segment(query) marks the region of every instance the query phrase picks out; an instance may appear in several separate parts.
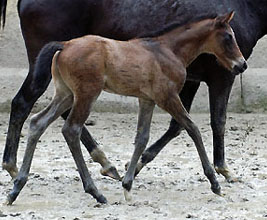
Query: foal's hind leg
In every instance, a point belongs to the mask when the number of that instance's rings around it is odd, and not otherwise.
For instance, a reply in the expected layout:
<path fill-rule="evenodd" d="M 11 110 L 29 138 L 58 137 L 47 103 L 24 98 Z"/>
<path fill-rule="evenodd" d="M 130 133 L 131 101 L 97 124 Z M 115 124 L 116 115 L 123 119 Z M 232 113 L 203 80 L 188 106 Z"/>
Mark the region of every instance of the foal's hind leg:
<path fill-rule="evenodd" d="M 43 72 L 37 76 L 33 76 L 33 72 L 32 68 L 31 68 L 22 86 L 12 101 L 10 117 L 8 130 L 4 152 L 2 165 L 3 169 L 7 170 L 11 177 L 14 178 L 16 177 L 18 172 L 17 165 L 17 154 L 20 136 L 22 127 L 26 119 L 30 113 L 34 104 L 37 100 L 44 92 L 47 88 L 51 80 L 51 72 Z M 83 128 L 81 139 L 86 148 L 91 155 L 94 161 L 100 163 L 102 167 L 101 172 L 102 175 L 110 176 L 112 178 L 117 179 L 121 179 L 116 169 L 112 164 L 107 158 L 102 150 L 98 148 L 97 144 L 93 139 L 88 132 L 86 128 Z M 68 115 L 68 111 L 61 116 L 66 119 Z"/>
<path fill-rule="evenodd" d="M 171 114 L 177 122 L 181 124 L 186 130 L 189 135 L 193 140 L 196 146 L 205 174 L 209 180 L 211 184 L 211 188 L 213 192 L 220 195 L 221 193 L 221 189 L 219 184 L 216 178 L 214 170 L 210 163 L 205 150 L 201 136 L 201 135 L 196 125 L 191 120 L 189 115 L 184 108 L 182 104 L 178 95 L 176 94 L 170 94 L 169 92 L 169 97 L 163 100 L 165 101 L 159 100 L 155 102 L 162 108 Z"/>
<path fill-rule="evenodd" d="M 84 160 L 80 146 L 80 136 L 83 128 L 83 124 L 84 124 L 89 114 L 90 109 L 93 101 L 99 94 L 98 92 L 95 93 L 92 91 L 87 94 L 85 94 L 80 97 L 75 96 L 74 100 L 74 104 L 70 113 L 63 127 L 62 132 L 65 139 L 69 147 L 77 167 L 81 178 L 83 183 L 83 185 L 85 192 L 91 194 L 98 202 L 103 203 L 107 202 L 106 198 L 98 191 L 90 175 Z M 85 91 L 87 90 L 82 90 Z"/>
<path fill-rule="evenodd" d="M 88 131 L 84 125 L 82 131 L 81 136 L 81 140 L 87 150 L 91 156 L 94 162 L 101 164 L 102 168 L 101 167 L 100 173 L 104 176 L 108 176 L 114 179 L 118 180 L 122 179 L 121 178 L 117 170 L 113 164 L 108 160 L 105 154 L 98 146 L 97 142 L 93 139 Z M 69 110 L 63 114 L 62 113 L 62 117 L 66 120 L 69 114 L 70 110 Z"/>
<path fill-rule="evenodd" d="M 15 178 L 13 190 L 11 192 L 8 196 L 7 200 L 8 204 L 12 204 L 14 202 L 27 181 L 34 152 L 38 141 L 41 135 L 43 134 L 47 127 L 67 109 L 71 107 L 72 101 L 72 95 L 68 95 L 63 97 L 58 95 L 56 95 L 53 100 L 49 105 L 49 106 L 39 113 L 35 115 L 31 118 L 28 138 L 26 150 L 24 156 L 23 162 L 19 172 L 16 178 Z"/>
<path fill-rule="evenodd" d="M 137 163 L 140 157 L 144 150 L 149 139 L 149 135 L 151 122 L 153 111 L 155 105 L 153 101 L 141 99 L 139 99 L 139 113 L 137 129 L 137 133 L 135 139 L 135 149 L 131 159 L 130 164 L 127 171 L 125 176 L 123 179 L 122 184 L 124 188 L 125 196 L 125 200 L 130 200 L 130 195 L 129 197 L 128 192 L 130 192 L 132 185 L 135 173 Z"/>

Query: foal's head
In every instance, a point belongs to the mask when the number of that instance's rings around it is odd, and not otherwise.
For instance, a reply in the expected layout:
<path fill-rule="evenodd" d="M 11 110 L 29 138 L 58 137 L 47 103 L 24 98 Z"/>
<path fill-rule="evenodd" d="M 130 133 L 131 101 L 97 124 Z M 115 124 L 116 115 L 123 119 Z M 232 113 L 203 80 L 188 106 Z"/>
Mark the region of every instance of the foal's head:
<path fill-rule="evenodd" d="M 222 16 L 219 16 L 214 19 L 214 23 L 212 27 L 213 29 L 207 41 L 207 45 L 210 51 L 215 54 L 221 64 L 226 68 L 236 74 L 244 72 L 247 68 L 247 64 L 237 44 L 234 33 L 232 29 L 229 24 L 234 15 L 234 11 L 230 13 Z"/>

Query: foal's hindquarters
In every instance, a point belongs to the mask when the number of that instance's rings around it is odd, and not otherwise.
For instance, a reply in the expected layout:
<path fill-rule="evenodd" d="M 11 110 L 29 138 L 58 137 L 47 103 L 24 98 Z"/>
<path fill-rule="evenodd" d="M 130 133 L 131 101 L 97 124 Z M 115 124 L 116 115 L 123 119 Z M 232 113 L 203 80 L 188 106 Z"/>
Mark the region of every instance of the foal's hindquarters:
<path fill-rule="evenodd" d="M 72 107 L 71 111 L 62 129 L 63 135 L 69 147 L 78 169 L 83 185 L 85 192 L 91 194 L 98 202 L 103 203 L 107 202 L 106 198 L 98 191 L 90 175 L 85 163 L 80 146 L 80 136 L 85 121 L 89 114 L 92 102 L 97 98 L 101 91 L 101 89 L 92 89 L 87 90 L 81 86 L 77 91 L 82 93 L 86 91 L 90 92 L 90 94 L 84 94 L 84 96 L 77 94 L 73 94 L 69 87 L 65 83 L 60 76 L 55 62 L 59 53 L 57 51 L 53 59 L 52 70 L 52 75 L 55 87 L 55 93 L 52 102 L 42 111 L 32 116 L 30 123 L 27 145 L 22 165 L 14 182 L 14 186 L 12 192 L 8 195 L 7 204 L 12 204 L 15 200 L 27 181 L 34 152 L 37 143 L 40 137 L 44 132 L 47 127 L 63 113 L 68 109 Z"/>

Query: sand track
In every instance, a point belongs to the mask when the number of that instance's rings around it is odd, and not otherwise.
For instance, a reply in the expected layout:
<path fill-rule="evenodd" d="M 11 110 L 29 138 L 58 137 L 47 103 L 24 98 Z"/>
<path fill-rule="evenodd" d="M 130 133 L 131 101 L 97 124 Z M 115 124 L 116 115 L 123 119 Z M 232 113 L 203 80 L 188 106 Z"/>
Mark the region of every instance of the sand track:
<path fill-rule="evenodd" d="M 191 140 L 185 132 L 167 146 L 160 155 L 143 170 L 136 179 L 133 186 L 133 201 L 127 204 L 124 200 L 121 183 L 101 176 L 99 172 L 100 166 L 92 161 L 88 153 L 84 151 L 84 155 L 93 178 L 97 186 L 110 202 L 106 205 L 99 205 L 91 196 L 84 193 L 80 179 L 73 160 L 60 132 L 63 121 L 59 120 L 52 125 L 38 143 L 28 183 L 12 206 L 0 205 L 0 215 L 7 219 L 134 219 L 208 219 L 212 220 L 217 219 L 267 219 L 267 167 L 266 163 L 267 155 L 266 146 L 267 136 L 266 132 L 267 126 L 267 116 L 262 114 L 229 114 L 226 132 L 226 152 L 228 165 L 236 175 L 241 178 L 243 182 L 231 184 L 226 182 L 222 176 L 217 176 L 223 190 L 225 197 L 219 197 L 211 192 L 207 180 L 203 174 L 196 150 Z M 89 128 L 92 134 L 123 176 L 124 170 L 124 165 L 129 159 L 133 150 L 133 145 L 136 123 L 136 114 L 93 113 L 91 119 L 96 120 L 96 125 Z M 202 134 L 204 142 L 210 158 L 212 157 L 212 139 L 207 114 L 193 114 L 193 119 L 198 125 Z M 167 128 L 170 117 L 166 114 L 155 114 L 153 119 L 150 144 L 156 140 Z M 0 204 L 4 202 L 7 194 L 11 189 L 13 185 L 5 171 L 0 171 Z M 0 135 L 1 146 L 4 146 L 7 123 L 7 114 L 0 114 Z M 18 158 L 20 165 L 25 147 L 28 121 L 23 130 Z M 0 153 L 1 159 L 3 149 Z"/>

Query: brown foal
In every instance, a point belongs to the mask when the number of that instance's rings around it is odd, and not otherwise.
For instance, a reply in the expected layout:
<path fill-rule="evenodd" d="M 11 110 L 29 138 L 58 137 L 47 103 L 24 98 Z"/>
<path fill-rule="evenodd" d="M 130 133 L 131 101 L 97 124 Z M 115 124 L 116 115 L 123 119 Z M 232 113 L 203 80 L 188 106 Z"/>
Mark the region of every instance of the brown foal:
<path fill-rule="evenodd" d="M 126 96 L 139 97 L 139 113 L 134 152 L 125 176 L 122 181 L 126 198 L 131 189 L 137 164 L 140 157 L 145 148 L 149 138 L 149 133 L 152 115 L 155 104 L 167 112 L 184 127 L 195 143 L 205 174 L 210 182 L 212 191 L 217 194 L 221 193 L 220 186 L 216 178 L 214 170 L 209 161 L 197 126 L 193 123 L 181 102 L 179 95 L 186 78 L 186 68 L 200 53 L 210 53 L 215 55 L 221 64 L 230 70 L 241 70 L 246 67 L 246 62 L 239 49 L 229 22 L 235 13 L 231 13 L 213 18 L 208 18 L 180 26 L 173 24 L 162 31 L 149 36 L 127 41 L 118 41 L 96 36 L 86 36 L 65 42 L 52 42 L 43 48 L 37 60 L 36 69 L 42 65 L 51 65 L 41 60 L 44 55 L 54 55 L 52 63 L 52 75 L 55 87 L 55 93 L 52 102 L 42 111 L 31 118 L 27 147 L 22 166 L 15 180 L 13 190 L 8 196 L 8 204 L 12 204 L 27 181 L 33 155 L 38 140 L 48 126 L 67 109 L 72 109 L 63 127 L 62 132 L 70 149 L 82 180 L 85 192 L 90 193 L 98 202 L 105 203 L 106 199 L 96 188 L 86 166 L 80 147 L 80 135 L 85 122 L 89 115 L 92 106 L 102 90 Z"/>

